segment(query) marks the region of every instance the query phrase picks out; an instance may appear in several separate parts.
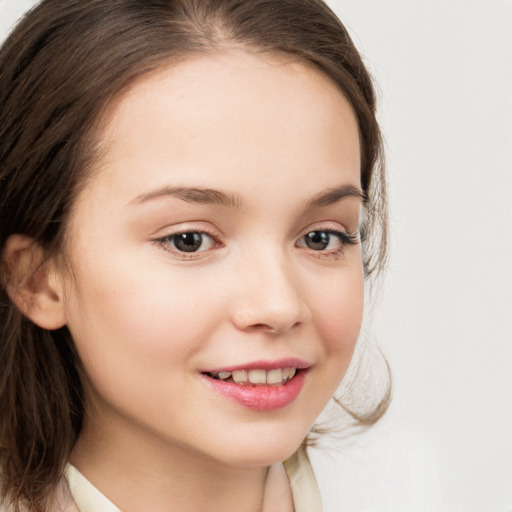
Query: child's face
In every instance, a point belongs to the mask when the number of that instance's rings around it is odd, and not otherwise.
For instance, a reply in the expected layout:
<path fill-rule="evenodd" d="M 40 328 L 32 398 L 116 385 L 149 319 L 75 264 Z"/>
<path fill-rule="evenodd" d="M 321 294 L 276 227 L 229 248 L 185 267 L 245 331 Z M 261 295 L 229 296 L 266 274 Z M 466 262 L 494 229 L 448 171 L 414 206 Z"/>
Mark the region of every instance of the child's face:
<path fill-rule="evenodd" d="M 64 275 L 66 320 L 93 388 L 86 398 L 96 406 L 93 420 L 86 418 L 84 433 L 92 423 L 114 433 L 120 450 L 183 450 L 228 464 L 248 466 L 267 465 L 287 457 L 296 449 L 335 390 L 348 367 L 360 328 L 363 304 L 363 275 L 360 245 L 347 243 L 358 228 L 361 205 L 359 140 L 356 120 L 346 100 L 326 79 L 311 69 L 276 58 L 236 52 L 198 58 L 165 68 L 136 84 L 113 105 L 101 136 L 105 151 L 99 165 L 78 199 L 70 221 L 67 248 L 74 276 Z M 244 372 L 212 378 L 212 372 L 249 369 L 268 370 L 248 374 L 251 379 L 285 380 L 290 367 L 303 368 L 287 384 L 247 385 L 232 383 L 233 377 L 244 380 Z"/>

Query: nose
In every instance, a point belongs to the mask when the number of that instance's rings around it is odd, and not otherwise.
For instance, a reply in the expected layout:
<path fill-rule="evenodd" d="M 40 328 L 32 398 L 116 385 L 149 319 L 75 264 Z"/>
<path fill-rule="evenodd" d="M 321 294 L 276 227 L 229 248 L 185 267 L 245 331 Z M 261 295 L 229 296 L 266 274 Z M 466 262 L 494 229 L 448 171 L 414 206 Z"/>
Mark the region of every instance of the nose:
<path fill-rule="evenodd" d="M 234 284 L 236 291 L 232 296 L 231 313 L 231 322 L 239 329 L 245 331 L 259 331 L 273 335 L 285 333 L 301 325 L 309 317 L 309 313 L 300 277 L 291 262 L 277 250 L 269 250 L 265 252 L 260 252 L 245 260 L 243 265 L 238 265 Z"/>

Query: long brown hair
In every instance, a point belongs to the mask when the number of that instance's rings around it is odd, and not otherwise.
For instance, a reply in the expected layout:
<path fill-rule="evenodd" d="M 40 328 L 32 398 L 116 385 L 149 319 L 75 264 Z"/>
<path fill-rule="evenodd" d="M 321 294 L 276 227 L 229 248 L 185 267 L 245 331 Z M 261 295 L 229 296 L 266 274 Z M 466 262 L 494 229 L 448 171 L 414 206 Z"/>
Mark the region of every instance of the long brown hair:
<path fill-rule="evenodd" d="M 362 230 L 365 273 L 368 277 L 381 271 L 386 257 L 386 196 L 380 131 L 375 116 L 375 93 L 368 73 L 344 26 L 322 0 L 44 0 L 21 21 L 2 47 L 0 55 L 0 252 L 12 234 L 21 234 L 33 239 L 48 257 L 59 253 L 65 235 L 66 221 L 76 196 L 93 167 L 97 154 L 94 135 L 108 103 L 137 78 L 167 62 L 190 54 L 216 52 L 234 46 L 257 52 L 283 54 L 317 68 L 333 81 L 352 106 L 359 125 L 362 157 L 361 184 L 366 197 L 365 208 L 366 217 Z M 81 429 L 84 410 L 80 363 L 67 328 L 51 331 L 41 329 L 21 314 L 6 293 L 9 271 L 2 259 L 0 298 L 0 465 L 2 473 L 2 495 L 8 495 L 16 506 L 24 501 L 31 510 L 41 511 L 60 478 L 71 449 Z M 390 398 L 387 394 L 375 409 L 357 419 L 370 424 L 382 415 Z"/>

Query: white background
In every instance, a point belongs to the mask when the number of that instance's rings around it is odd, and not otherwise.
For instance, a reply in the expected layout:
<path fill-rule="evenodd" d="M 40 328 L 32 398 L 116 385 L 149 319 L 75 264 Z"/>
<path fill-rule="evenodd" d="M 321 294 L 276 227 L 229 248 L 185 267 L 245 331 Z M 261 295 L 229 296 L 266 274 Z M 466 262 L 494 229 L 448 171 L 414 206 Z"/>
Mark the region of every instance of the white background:
<path fill-rule="evenodd" d="M 512 0 L 331 0 L 331 4 L 350 31 L 380 86 L 380 117 L 387 143 L 391 206 L 392 251 L 390 265 L 382 295 L 373 318 L 373 331 L 391 362 L 395 383 L 395 397 L 387 417 L 369 432 L 339 445 L 338 451 L 312 453 L 327 512 L 512 512 L 512 199 Z M 0 37 L 4 36 L 16 18 L 34 2 L 18 0 L 0 0 Z"/>

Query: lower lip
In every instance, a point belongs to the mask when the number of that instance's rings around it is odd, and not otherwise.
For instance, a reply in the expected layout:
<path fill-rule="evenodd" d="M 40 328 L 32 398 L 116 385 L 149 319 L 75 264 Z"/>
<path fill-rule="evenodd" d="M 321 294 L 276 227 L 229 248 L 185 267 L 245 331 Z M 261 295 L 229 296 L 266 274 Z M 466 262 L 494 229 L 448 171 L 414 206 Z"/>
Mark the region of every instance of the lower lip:
<path fill-rule="evenodd" d="M 206 375 L 203 376 L 216 393 L 217 392 L 236 401 L 247 408 L 257 411 L 274 411 L 285 407 L 290 404 L 296 399 L 303 387 L 307 370 L 300 370 L 292 379 L 285 384 L 279 385 L 243 385 L 225 382 L 211 378 Z"/>

